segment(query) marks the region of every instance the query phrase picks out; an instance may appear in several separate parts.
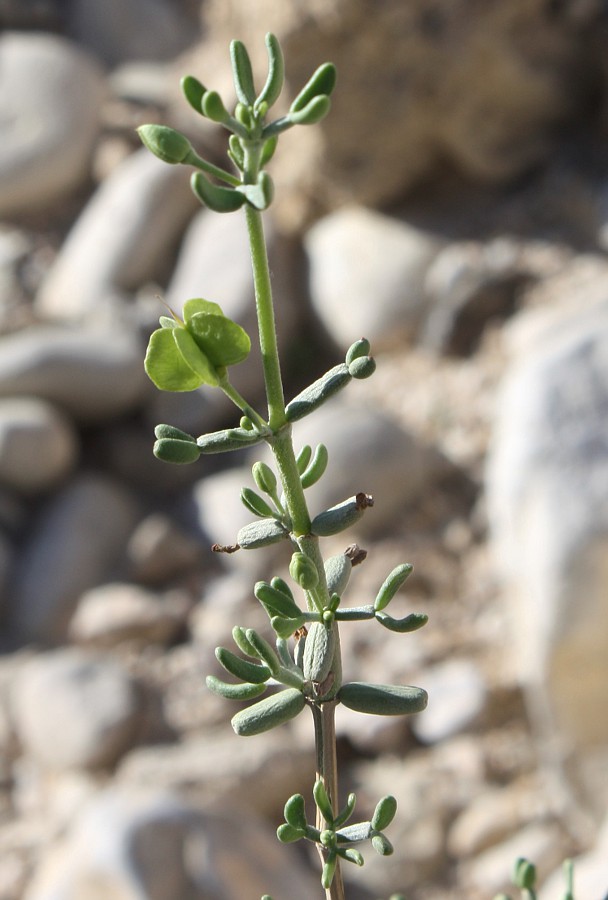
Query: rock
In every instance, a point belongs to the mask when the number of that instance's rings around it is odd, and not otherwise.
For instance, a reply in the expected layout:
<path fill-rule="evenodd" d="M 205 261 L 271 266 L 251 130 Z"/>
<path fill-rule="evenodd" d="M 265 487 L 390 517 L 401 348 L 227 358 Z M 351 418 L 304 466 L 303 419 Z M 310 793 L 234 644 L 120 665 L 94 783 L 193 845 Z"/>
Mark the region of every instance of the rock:
<path fill-rule="evenodd" d="M 597 836 L 596 842 L 590 851 L 574 858 L 574 881 L 576 894 L 582 898 L 587 897 L 605 898 L 608 894 L 608 874 L 605 861 L 608 857 L 608 821 L 606 819 Z M 565 890 L 565 880 L 563 866 L 561 866 L 552 874 L 542 886 L 538 895 L 541 900 L 551 900 Z"/>
<path fill-rule="evenodd" d="M 185 624 L 191 603 L 187 595 L 180 590 L 172 590 L 163 595 L 155 594 L 133 584 L 112 583 L 87 590 L 81 597 L 69 627 L 69 635 L 75 643 L 101 648 L 114 646 L 126 642 L 142 647 L 152 644 L 164 644 L 170 642 Z"/>
<path fill-rule="evenodd" d="M 57 485 L 73 469 L 78 452 L 78 438 L 72 423 L 51 404 L 33 397 L 23 397 L 19 399 L 0 399 L 0 481 L 21 493 L 31 495 L 48 490 Z"/>
<path fill-rule="evenodd" d="M 304 239 L 309 263 L 311 300 L 316 314 L 338 346 L 345 350 L 355 340 L 363 336 L 371 340 L 373 350 L 384 345 L 397 346 L 416 332 L 423 316 L 425 274 L 442 243 L 433 236 L 394 218 L 360 207 L 347 207 L 322 219 L 310 228 Z"/>
<path fill-rule="evenodd" d="M 102 10 L 94 0 L 78 0 L 71 5 L 68 26 L 69 32 L 77 42 L 96 54 L 106 65 L 113 66 L 126 60 L 143 60 L 172 59 L 186 48 L 193 40 L 196 34 L 189 22 L 180 13 L 179 5 L 169 3 L 164 0 L 110 0 Z"/>
<path fill-rule="evenodd" d="M 247 360 L 230 370 L 231 380 L 250 402 L 254 402 L 263 385 L 260 353 L 258 347 L 256 311 L 248 237 L 244 215 L 220 215 L 203 209 L 193 220 L 184 238 L 175 269 L 167 290 L 167 302 L 179 315 L 186 300 L 200 296 L 219 304 L 226 315 L 239 323 L 248 333 L 252 342 L 252 350 Z M 273 224 L 272 216 L 264 221 L 275 304 L 277 331 L 282 344 L 288 343 L 302 317 L 298 312 L 303 306 L 298 280 L 294 275 L 294 246 L 284 238 Z"/>
<path fill-rule="evenodd" d="M 110 478 L 90 474 L 80 476 L 55 495 L 40 512 L 22 549 L 14 571 L 11 592 L 10 623 L 22 640 L 40 642 L 44 644 L 65 640 L 67 626 L 81 594 L 106 578 L 118 561 L 124 558 L 125 547 L 136 520 L 137 513 L 132 496 Z"/>
<path fill-rule="evenodd" d="M 57 769 L 85 768 L 94 769 L 111 767 L 135 742 L 140 716 L 138 691 L 126 671 L 116 662 L 79 649 L 61 649 L 35 657 L 23 665 L 13 685 L 11 703 L 18 738 L 25 750 L 44 768 Z"/>
<path fill-rule="evenodd" d="M 12 546 L 7 537 L 0 530 L 0 609 L 4 609 L 5 595 L 5 590 L 14 561 L 14 551 Z"/>
<path fill-rule="evenodd" d="M 400 513 L 412 505 L 430 485 L 449 471 L 447 461 L 432 447 L 426 446 L 411 433 L 401 428 L 387 415 L 375 408 L 339 397 L 329 401 L 311 417 L 293 424 L 296 452 L 304 443 L 315 447 L 320 440 L 328 447 L 329 463 L 325 476 L 307 491 L 311 513 L 313 515 L 361 491 L 373 495 L 374 507 L 366 511 L 349 535 L 359 533 L 369 535 L 385 529 Z M 356 383 L 350 386 L 351 396 L 356 393 Z"/>
<path fill-rule="evenodd" d="M 274 831 L 262 822 L 247 815 L 215 815 L 196 809 L 177 796 L 155 790 L 109 789 L 95 798 L 76 820 L 66 839 L 48 851 L 25 895 L 24 900 L 99 900 L 138 900 L 143 897 L 155 900 L 242 900 L 244 885 L 253 897 L 270 890 L 274 896 L 289 896 L 296 900 L 308 900 L 318 888 L 313 877 L 295 853 L 278 844 Z"/>
<path fill-rule="evenodd" d="M 508 643 L 515 671 L 529 691 L 568 746 L 576 748 L 577 763 L 594 754 L 605 757 L 608 740 L 608 721 L 603 713 L 608 672 L 608 606 L 606 602 L 606 561 L 608 549 L 608 306 L 606 300 L 579 307 L 576 293 L 558 316 L 554 310 L 547 315 L 544 330 L 539 326 L 507 373 L 499 402 L 487 477 L 488 511 L 497 562 L 504 582 L 511 632 Z M 604 807 L 595 787 L 590 791 L 594 801 Z"/>
<path fill-rule="evenodd" d="M 298 130 L 298 153 L 287 140 L 279 148 L 275 166 L 281 202 L 285 203 L 283 183 L 292 189 L 285 215 L 296 224 L 351 197 L 366 205 L 395 205 L 406 191 L 444 170 L 446 159 L 475 180 L 499 182 L 514 178 L 548 157 L 556 139 L 555 124 L 577 114 L 594 81 L 586 79 L 603 52 L 589 53 L 601 13 L 595 4 L 549 8 L 539 3 L 488 4 L 474 16 L 465 0 L 442 0 L 431 8 L 425 1 L 383 4 L 370 19 L 368 7 L 352 0 L 331 4 L 319 2 L 311 9 L 292 4 L 277 12 L 274 0 L 264 0 L 254 21 L 242 0 L 209 0 L 202 14 L 209 46 L 226 46 L 235 33 L 248 45 L 258 71 L 265 72 L 264 33 L 270 20 L 289 61 L 286 95 L 294 98 L 317 64 L 332 59 L 339 72 L 331 114 L 316 128 Z M 202 82 L 208 83 L 213 72 L 199 65 Z"/>
<path fill-rule="evenodd" d="M 412 719 L 412 729 L 417 738 L 424 743 L 435 743 L 453 736 L 473 723 L 481 714 L 485 706 L 487 692 L 483 677 L 478 668 L 473 662 L 465 659 L 452 659 L 425 671 L 424 676 L 424 687 L 429 693 L 430 701 L 427 709 Z"/>
<path fill-rule="evenodd" d="M 36 396 L 57 405 L 74 417 L 79 423 L 98 423 L 119 416 L 133 409 L 142 398 L 146 385 L 142 362 L 143 351 L 138 342 L 128 333 L 105 334 L 95 331 L 79 331 L 62 327 L 35 326 L 0 338 L 0 397 L 23 396 Z"/>
<path fill-rule="evenodd" d="M 55 35 L 40 33 L 4 32 L 0 38 L 0 65 L 2 73 L 2 89 L 0 93 L 0 118 L 5 124 L 0 152 L 0 215 L 7 216 L 33 209 L 43 209 L 82 184 L 88 172 L 94 143 L 99 128 L 101 103 L 104 92 L 102 76 L 93 61 L 70 42 Z"/>
<path fill-rule="evenodd" d="M 522 250 L 516 242 L 507 238 L 499 238 L 484 244 L 472 242 L 450 244 L 438 254 L 427 272 L 425 289 L 432 306 L 422 332 L 422 343 L 435 351 L 465 356 L 471 355 L 475 351 L 487 324 L 502 320 L 514 311 L 519 293 L 531 276 L 525 269 L 521 260 Z"/>
<path fill-rule="evenodd" d="M 127 556 L 132 568 L 132 573 L 135 580 L 151 584 L 163 583 L 195 567 L 201 561 L 201 543 L 181 528 L 167 516 L 160 513 L 153 513 L 142 520 L 132 534 L 127 547 Z"/>
<path fill-rule="evenodd" d="M 143 283 L 159 277 L 168 261 L 169 249 L 181 232 L 196 206 L 196 202 L 190 191 L 187 174 L 179 167 L 162 163 L 143 147 L 119 165 L 97 190 L 73 226 L 42 286 L 36 300 L 37 308 L 42 315 L 56 319 L 73 320 L 89 316 L 112 295 L 133 290 Z M 165 312 L 159 300 L 158 316 Z"/>

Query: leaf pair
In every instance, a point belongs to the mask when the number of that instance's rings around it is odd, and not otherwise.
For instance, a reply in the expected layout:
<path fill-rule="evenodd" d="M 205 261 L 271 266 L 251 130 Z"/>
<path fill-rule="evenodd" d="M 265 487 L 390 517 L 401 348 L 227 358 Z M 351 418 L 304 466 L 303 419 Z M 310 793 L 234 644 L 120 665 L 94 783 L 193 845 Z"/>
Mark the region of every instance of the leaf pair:
<path fill-rule="evenodd" d="M 243 361 L 249 354 L 251 345 L 250 338 L 240 326 L 225 316 L 218 304 L 198 298 L 187 300 L 184 306 L 184 321 L 174 317 L 162 316 L 160 320 L 161 328 L 154 331 L 150 337 L 144 365 L 148 376 L 159 389 L 174 392 L 195 390 L 203 384 L 218 386 L 225 373 L 225 368 Z"/>

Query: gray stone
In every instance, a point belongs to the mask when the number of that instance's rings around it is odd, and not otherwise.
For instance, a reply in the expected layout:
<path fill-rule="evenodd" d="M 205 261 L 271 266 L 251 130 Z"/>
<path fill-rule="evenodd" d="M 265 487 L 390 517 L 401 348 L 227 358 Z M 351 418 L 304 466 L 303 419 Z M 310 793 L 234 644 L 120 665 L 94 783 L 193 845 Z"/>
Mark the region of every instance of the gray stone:
<path fill-rule="evenodd" d="M 162 583 L 200 565 L 201 549 L 201 542 L 182 529 L 168 517 L 160 513 L 154 513 L 143 519 L 134 530 L 127 547 L 127 556 L 132 568 L 134 580 L 152 584 Z"/>
<path fill-rule="evenodd" d="M 48 851 L 25 895 L 26 900 L 143 900 L 242 900 L 244 885 L 252 897 L 269 891 L 276 897 L 290 896 L 294 900 L 308 900 L 317 890 L 316 880 L 293 851 L 278 844 L 273 830 L 259 820 L 243 812 L 237 816 L 212 814 L 195 808 L 176 795 L 156 790 L 114 789 L 103 792 L 84 809 L 63 841 Z"/>
<path fill-rule="evenodd" d="M 56 201 L 81 184 L 87 175 L 94 143 L 99 127 L 101 102 L 104 92 L 103 79 L 94 62 L 68 41 L 57 36 L 40 33 L 5 32 L 0 38 L 0 64 L 2 75 L 0 95 L 0 118 L 4 124 L 2 143 L 0 147 L 0 215 L 10 215 L 34 208 L 40 209 Z"/>
<path fill-rule="evenodd" d="M 123 583 L 112 583 L 90 589 L 82 595 L 70 624 L 69 633 L 72 640 L 77 643 L 100 648 L 115 646 L 124 642 L 141 647 L 169 642 L 183 627 L 192 604 L 185 593 L 176 589 L 163 594 L 155 594 L 136 585 Z"/>
<path fill-rule="evenodd" d="M 179 5 L 161 0 L 110 0 L 100 7 L 96 0 L 78 0 L 71 4 L 68 26 L 73 37 L 100 57 L 108 66 L 113 66 L 125 60 L 143 60 L 172 59 L 186 48 L 192 41 L 196 33 L 180 12 Z"/>
<path fill-rule="evenodd" d="M 588 852 L 574 858 L 574 878 L 576 895 L 582 898 L 605 898 L 608 894 L 608 871 L 606 861 L 608 857 L 608 820 L 604 820 L 593 847 Z M 538 895 L 540 900 L 551 900 L 564 892 L 565 884 L 563 867 L 561 864 L 542 886 Z"/>
<path fill-rule="evenodd" d="M 344 350 L 355 340 L 363 336 L 371 340 L 373 348 L 379 345 L 397 345 L 416 332 L 424 313 L 424 280 L 427 269 L 443 244 L 437 238 L 397 219 L 360 207 L 347 207 L 320 220 L 306 234 L 305 243 L 310 269 L 310 293 L 315 312 L 331 336 Z"/>
<path fill-rule="evenodd" d="M 312 416 L 294 424 L 294 436 L 296 453 L 303 444 L 314 446 L 321 440 L 330 452 L 327 472 L 319 482 L 308 490 L 309 507 L 313 515 L 361 491 L 373 495 L 374 507 L 367 510 L 348 535 L 358 534 L 370 535 L 384 529 L 402 512 L 411 507 L 436 479 L 442 477 L 449 469 L 447 462 L 436 449 L 424 444 L 378 409 L 337 397 L 328 402 Z M 356 393 L 356 384 L 350 389 Z"/>
<path fill-rule="evenodd" d="M 59 327 L 36 326 L 0 338 L 0 397 L 23 396 L 36 396 L 54 403 L 82 423 L 95 423 L 119 416 L 131 410 L 141 401 L 147 386 L 142 363 L 143 351 L 138 341 L 125 331 L 112 334 Z"/>
<path fill-rule="evenodd" d="M 473 723 L 482 713 L 486 699 L 486 690 L 484 680 L 477 666 L 472 662 L 465 659 L 453 659 L 424 671 L 424 687 L 429 693 L 430 701 L 427 709 L 412 719 L 411 727 L 418 739 L 425 743 L 435 743 L 453 736 Z"/>
<path fill-rule="evenodd" d="M 10 621 L 23 640 L 47 643 L 59 642 L 65 639 L 67 626 L 80 595 L 106 578 L 118 561 L 124 558 L 125 547 L 137 517 L 134 501 L 127 491 L 111 479 L 97 475 L 82 475 L 56 494 L 40 512 L 24 544 L 14 571 L 11 594 Z"/>
<path fill-rule="evenodd" d="M 538 692 L 546 705 L 545 714 L 568 746 L 577 748 L 577 761 L 595 753 L 605 756 L 608 739 L 608 722 L 605 715 L 605 687 L 608 676 L 608 606 L 606 599 L 608 541 L 608 306 L 605 301 L 578 310 L 576 294 L 559 318 L 553 311 L 508 371 L 499 403 L 487 476 L 488 510 L 497 561 L 504 583 L 506 608 L 511 628 L 509 644 L 516 673 L 538 699 Z"/>
<path fill-rule="evenodd" d="M 35 657 L 23 665 L 15 680 L 11 694 L 11 705 L 18 737 L 23 747 L 41 766 L 51 769 L 96 769 L 111 767 L 135 741 L 140 718 L 138 691 L 127 672 L 116 662 L 79 649 L 61 649 Z"/>
<path fill-rule="evenodd" d="M 74 224 L 36 298 L 37 309 L 45 316 L 58 319 L 80 319 L 95 312 L 97 306 L 113 294 L 132 291 L 141 284 L 159 277 L 168 261 L 169 251 L 197 205 L 190 191 L 187 174 L 179 167 L 162 163 L 144 147 L 123 161 L 100 186 Z M 159 301 L 159 316 L 165 312 Z"/>
<path fill-rule="evenodd" d="M 48 490 L 59 483 L 73 469 L 78 453 L 78 437 L 70 420 L 52 405 L 35 397 L 23 397 L 18 399 L 0 399 L 0 481 L 19 492 L 31 495 Z"/>

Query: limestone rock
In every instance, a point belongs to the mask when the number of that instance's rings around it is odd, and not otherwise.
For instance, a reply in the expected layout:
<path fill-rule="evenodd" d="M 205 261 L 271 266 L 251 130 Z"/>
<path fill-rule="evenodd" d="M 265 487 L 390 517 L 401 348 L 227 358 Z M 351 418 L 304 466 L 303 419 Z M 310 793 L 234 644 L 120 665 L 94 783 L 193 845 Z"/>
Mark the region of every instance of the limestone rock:
<path fill-rule="evenodd" d="M 168 248 L 180 233 L 197 205 L 190 191 L 187 177 L 181 167 L 166 165 L 143 147 L 121 163 L 96 191 L 73 226 L 37 296 L 37 308 L 44 316 L 62 320 L 80 319 L 95 312 L 97 306 L 114 294 L 129 291 L 158 276 L 167 260 Z M 159 316 L 164 310 L 159 301 Z"/>
<path fill-rule="evenodd" d="M 25 330 L 0 337 L 0 397 L 36 396 L 55 404 L 70 414 L 80 423 L 100 422 L 120 415 L 134 408 L 142 398 L 146 385 L 142 362 L 142 349 L 137 341 L 128 333 L 105 334 L 98 331 L 73 329 L 61 327 L 34 326 Z"/>
<path fill-rule="evenodd" d="M 336 343 L 344 350 L 355 340 L 363 336 L 370 340 L 373 348 L 388 344 L 394 346 L 415 333 L 424 315 L 424 280 L 427 269 L 443 244 L 435 237 L 394 218 L 356 206 L 342 209 L 320 220 L 306 233 L 305 242 L 309 263 L 311 300 L 316 314 Z"/>
<path fill-rule="evenodd" d="M 67 626 L 80 595 L 88 589 L 101 582 L 124 555 L 124 549 L 137 517 L 136 505 L 128 492 L 111 479 L 97 475 L 82 475 L 56 494 L 43 508 L 33 526 L 16 564 L 13 577 L 9 615 L 10 624 L 22 639 L 47 644 L 65 640 Z"/>
<path fill-rule="evenodd" d="M 135 738 L 140 715 L 137 690 L 129 676 L 116 662 L 82 650 L 62 649 L 35 657 L 23 665 L 14 683 L 11 699 L 17 734 L 25 750 L 43 767 L 61 769 L 110 767 L 130 747 Z"/>
<path fill-rule="evenodd" d="M 99 124 L 101 102 L 104 92 L 102 77 L 95 63 L 72 43 L 55 35 L 29 32 L 4 32 L 0 38 L 0 67 L 1 73 L 0 118 L 4 124 L 2 143 L 0 147 L 0 215 L 6 216 L 32 209 L 41 209 L 56 201 L 80 185 L 86 177 Z"/>
<path fill-rule="evenodd" d="M 78 438 L 71 421 L 50 404 L 34 397 L 24 397 L 19 399 L 0 399 L 0 481 L 20 492 L 30 495 L 45 491 L 59 484 L 75 465 L 78 449 Z"/>

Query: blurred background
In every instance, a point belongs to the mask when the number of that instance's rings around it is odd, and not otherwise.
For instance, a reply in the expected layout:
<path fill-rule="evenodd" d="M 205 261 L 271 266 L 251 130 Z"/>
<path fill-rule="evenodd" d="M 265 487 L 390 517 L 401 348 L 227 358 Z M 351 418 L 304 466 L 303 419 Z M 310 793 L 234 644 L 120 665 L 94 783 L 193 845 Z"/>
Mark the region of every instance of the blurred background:
<path fill-rule="evenodd" d="M 600 900 L 608 895 L 608 264 L 608 4 L 602 0 L 309 0 L 0 0 L 0 900 L 249 900 L 269 892 L 276 900 L 320 897 L 314 853 L 278 845 L 274 832 L 289 794 L 310 791 L 313 768 L 312 728 L 307 716 L 251 741 L 235 737 L 228 722 L 236 707 L 205 690 L 204 675 L 218 671 L 213 647 L 230 644 L 233 624 L 267 628 L 251 588 L 257 578 L 286 573 L 285 552 L 213 556 L 211 542 L 230 544 L 248 515 L 237 498 L 257 455 L 234 453 L 174 468 L 152 457 L 153 426 L 164 421 L 196 434 L 234 424 L 239 414 L 211 390 L 164 396 L 144 377 L 145 342 L 166 308 L 203 295 L 251 331 L 256 327 L 243 219 L 201 211 L 189 191 L 187 170 L 161 164 L 140 147 L 134 129 L 145 121 L 169 124 L 186 132 L 203 156 L 224 165 L 225 133 L 198 118 L 179 94 L 179 77 L 191 73 L 233 103 L 228 46 L 234 36 L 248 44 L 260 86 L 266 74 L 265 32 L 277 33 L 287 58 L 286 106 L 318 64 L 331 59 L 339 69 L 332 113 L 321 125 L 287 133 L 271 166 L 278 194 L 266 220 L 288 397 L 341 359 L 348 345 L 363 335 L 370 338 L 379 369 L 295 428 L 297 444 L 324 442 L 330 448 L 330 472 L 310 495 L 314 512 L 363 489 L 377 500 L 356 532 L 327 542 L 336 554 L 355 539 L 370 552 L 344 599 L 349 605 L 368 604 L 392 567 L 409 560 L 415 572 L 394 604 L 395 613 L 427 612 L 426 629 L 406 637 L 355 624 L 343 630 L 346 679 L 419 684 L 431 694 L 428 710 L 406 722 L 339 712 L 342 791 L 356 790 L 362 818 L 386 792 L 397 795 L 400 813 L 389 832 L 397 853 L 346 873 L 351 900 L 382 900 L 400 890 L 411 900 L 486 900 L 507 887 L 514 858 L 526 854 L 538 864 L 543 900 L 560 896 L 560 862 L 575 855 L 577 899 Z M 236 386 L 264 409 L 256 353 L 233 372 Z"/>

